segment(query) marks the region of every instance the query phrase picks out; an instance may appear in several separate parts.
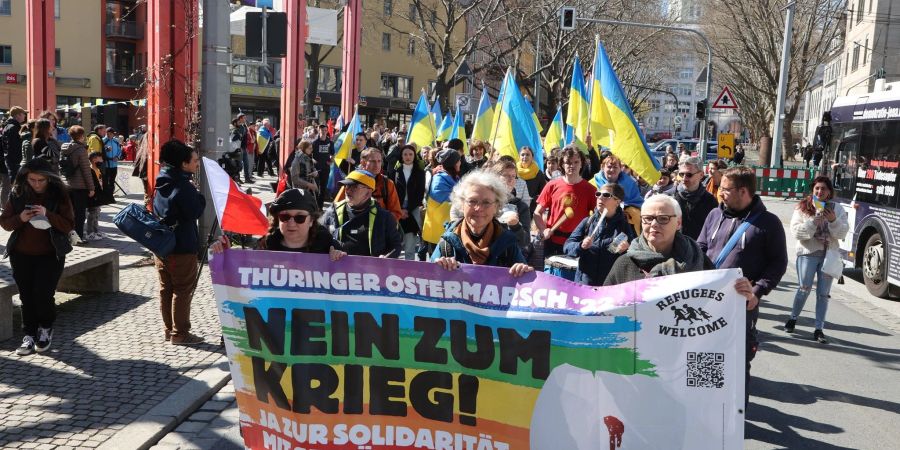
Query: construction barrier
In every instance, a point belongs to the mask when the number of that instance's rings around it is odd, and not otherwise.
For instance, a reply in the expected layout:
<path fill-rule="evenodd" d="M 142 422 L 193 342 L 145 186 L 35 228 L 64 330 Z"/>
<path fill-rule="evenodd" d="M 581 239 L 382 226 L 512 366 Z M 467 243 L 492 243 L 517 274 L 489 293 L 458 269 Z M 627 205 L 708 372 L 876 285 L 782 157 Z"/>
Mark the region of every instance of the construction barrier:
<path fill-rule="evenodd" d="M 801 169 L 784 169 L 774 168 L 758 167 L 755 168 L 757 180 L 757 193 L 762 196 L 785 197 L 803 197 L 808 191 L 810 181 L 815 177 L 815 170 Z"/>

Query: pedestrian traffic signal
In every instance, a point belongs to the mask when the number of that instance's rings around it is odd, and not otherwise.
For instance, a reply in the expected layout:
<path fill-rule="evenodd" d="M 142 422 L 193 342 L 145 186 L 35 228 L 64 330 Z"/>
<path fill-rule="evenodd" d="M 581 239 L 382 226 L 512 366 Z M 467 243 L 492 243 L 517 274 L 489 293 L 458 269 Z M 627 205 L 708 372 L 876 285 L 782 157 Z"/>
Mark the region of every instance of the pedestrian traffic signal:
<path fill-rule="evenodd" d="M 576 26 L 575 19 L 575 7 L 561 7 L 561 29 L 568 31 L 574 30 Z"/>
<path fill-rule="evenodd" d="M 702 100 L 697 102 L 696 107 L 696 116 L 694 116 L 698 119 L 705 119 L 706 113 L 706 108 L 707 102 L 706 100 Z"/>

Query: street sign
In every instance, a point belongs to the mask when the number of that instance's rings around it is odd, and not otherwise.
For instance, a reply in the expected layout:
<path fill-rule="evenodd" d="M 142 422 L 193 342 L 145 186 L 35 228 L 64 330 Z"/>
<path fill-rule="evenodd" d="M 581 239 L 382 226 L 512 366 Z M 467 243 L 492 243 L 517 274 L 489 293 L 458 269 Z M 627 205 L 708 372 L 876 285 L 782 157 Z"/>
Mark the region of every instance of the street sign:
<path fill-rule="evenodd" d="M 679 116 L 674 116 L 673 121 L 674 124 L 676 125 L 680 125 L 683 123 L 683 119 Z"/>
<path fill-rule="evenodd" d="M 734 155 L 735 137 L 734 133 L 720 133 L 718 136 L 718 157 L 731 159 Z"/>
<path fill-rule="evenodd" d="M 729 86 L 724 86 L 722 91 L 717 98 L 713 104 L 711 109 L 738 109 L 738 106 L 733 96 L 728 87 Z"/>
<path fill-rule="evenodd" d="M 562 7 L 560 10 L 560 29 L 564 31 L 573 31 L 576 27 L 576 11 L 574 7 Z"/>
<path fill-rule="evenodd" d="M 460 111 L 468 112 L 470 110 L 471 98 L 468 94 L 456 94 L 456 103 Z"/>

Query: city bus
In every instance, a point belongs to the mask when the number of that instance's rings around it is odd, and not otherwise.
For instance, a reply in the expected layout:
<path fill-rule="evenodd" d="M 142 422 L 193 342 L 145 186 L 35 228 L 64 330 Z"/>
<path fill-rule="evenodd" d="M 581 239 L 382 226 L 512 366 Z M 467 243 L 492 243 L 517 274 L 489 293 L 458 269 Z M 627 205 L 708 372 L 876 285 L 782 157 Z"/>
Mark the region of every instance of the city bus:
<path fill-rule="evenodd" d="M 900 89 L 836 98 L 831 110 L 832 128 L 831 147 L 834 151 L 833 177 L 836 202 L 848 212 L 850 231 L 840 245 L 844 259 L 854 267 L 861 269 L 866 287 L 871 294 L 883 298 L 900 293 L 900 196 L 897 189 L 900 160 Z"/>

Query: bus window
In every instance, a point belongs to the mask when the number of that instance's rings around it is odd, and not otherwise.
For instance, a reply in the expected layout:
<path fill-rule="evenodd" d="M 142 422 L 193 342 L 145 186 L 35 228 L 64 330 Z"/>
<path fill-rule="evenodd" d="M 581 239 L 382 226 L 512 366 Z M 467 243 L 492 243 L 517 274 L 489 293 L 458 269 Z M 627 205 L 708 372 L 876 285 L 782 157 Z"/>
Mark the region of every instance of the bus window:
<path fill-rule="evenodd" d="M 850 200 L 854 199 L 856 186 L 856 177 L 859 166 L 858 156 L 860 125 L 856 124 L 835 124 L 833 131 L 833 140 L 830 148 L 837 149 L 834 159 L 835 163 L 833 175 L 836 196 Z"/>
<path fill-rule="evenodd" d="M 897 198 L 898 165 L 900 167 L 900 122 L 896 121 L 888 122 L 864 122 L 860 141 L 859 162 L 856 191 L 858 200 L 886 207 L 898 207 Z"/>

